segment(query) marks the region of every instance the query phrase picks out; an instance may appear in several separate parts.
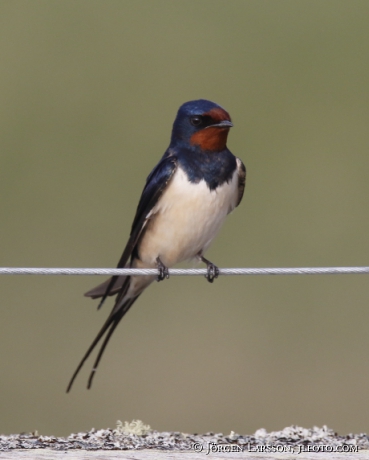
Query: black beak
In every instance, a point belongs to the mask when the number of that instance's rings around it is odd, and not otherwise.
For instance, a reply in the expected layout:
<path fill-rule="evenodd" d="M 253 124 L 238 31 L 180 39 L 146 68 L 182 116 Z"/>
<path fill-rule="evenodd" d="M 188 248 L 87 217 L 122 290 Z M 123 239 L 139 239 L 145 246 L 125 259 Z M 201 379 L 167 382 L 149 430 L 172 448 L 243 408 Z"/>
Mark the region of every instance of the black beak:
<path fill-rule="evenodd" d="M 227 120 L 224 120 L 218 123 L 209 125 L 207 128 L 215 127 L 224 128 L 230 128 L 234 126 L 232 122 Z"/>

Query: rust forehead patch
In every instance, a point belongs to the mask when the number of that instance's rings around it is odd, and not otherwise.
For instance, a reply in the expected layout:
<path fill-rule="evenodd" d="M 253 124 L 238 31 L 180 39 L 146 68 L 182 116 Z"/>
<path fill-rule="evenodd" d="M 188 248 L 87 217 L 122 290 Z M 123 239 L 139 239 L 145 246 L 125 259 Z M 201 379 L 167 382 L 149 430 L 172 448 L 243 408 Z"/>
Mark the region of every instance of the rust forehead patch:
<path fill-rule="evenodd" d="M 223 109 L 219 107 L 220 108 L 214 108 L 202 115 L 209 116 L 215 121 L 218 122 L 225 121 L 223 120 L 231 121 L 230 115 Z"/>

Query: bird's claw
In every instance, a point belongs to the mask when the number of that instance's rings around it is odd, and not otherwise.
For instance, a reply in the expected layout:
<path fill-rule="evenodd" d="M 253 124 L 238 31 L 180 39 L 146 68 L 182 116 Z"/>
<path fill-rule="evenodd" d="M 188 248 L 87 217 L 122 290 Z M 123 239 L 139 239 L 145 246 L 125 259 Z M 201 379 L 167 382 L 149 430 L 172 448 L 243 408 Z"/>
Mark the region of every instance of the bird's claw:
<path fill-rule="evenodd" d="M 158 282 L 169 278 L 169 273 L 168 268 L 164 266 L 165 267 L 158 267 L 159 273 L 157 279 Z"/>
<path fill-rule="evenodd" d="M 157 258 L 157 261 L 159 273 L 157 279 L 158 282 L 162 281 L 165 279 L 169 279 L 169 271 L 167 267 L 163 264 L 159 258 Z"/>
<path fill-rule="evenodd" d="M 207 273 L 205 276 L 205 278 L 209 281 L 207 282 L 213 283 L 214 279 L 218 278 L 219 274 L 219 270 L 217 266 L 212 263 L 208 263 L 207 266 Z"/>

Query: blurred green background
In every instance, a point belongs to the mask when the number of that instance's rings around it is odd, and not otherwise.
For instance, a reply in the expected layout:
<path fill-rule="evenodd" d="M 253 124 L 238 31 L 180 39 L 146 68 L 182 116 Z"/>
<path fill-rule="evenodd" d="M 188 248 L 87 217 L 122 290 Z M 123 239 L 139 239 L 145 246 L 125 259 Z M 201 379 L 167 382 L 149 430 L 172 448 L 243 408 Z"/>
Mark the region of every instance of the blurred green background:
<path fill-rule="evenodd" d="M 230 134 L 228 147 L 247 164 L 248 178 L 244 202 L 229 219 L 207 256 L 221 267 L 338 266 L 369 265 L 369 152 L 369 2 L 365 0 L 237 0 L 135 1 L 112 0 L 0 0 L 0 172 L 1 266 L 68 267 L 115 267 L 124 246 L 145 179 L 167 147 L 176 110 L 185 101 L 198 98 L 212 99 L 229 110 L 235 125 Z M 85 388 L 92 361 L 88 361 L 70 394 L 64 394 L 70 376 L 109 312 L 111 302 L 97 313 L 97 304 L 81 295 L 104 278 L 80 277 L 0 276 L 0 433 L 38 430 L 43 434 L 65 435 L 77 431 L 114 426 L 116 420 L 141 419 L 155 429 L 191 432 L 213 431 L 251 433 L 261 427 L 274 431 L 295 423 L 307 427 L 326 424 L 341 433 L 369 431 L 369 333 L 369 276 L 222 277 L 211 286 L 202 278 L 175 277 L 150 287 L 121 323 L 104 357 L 91 392 Z"/>

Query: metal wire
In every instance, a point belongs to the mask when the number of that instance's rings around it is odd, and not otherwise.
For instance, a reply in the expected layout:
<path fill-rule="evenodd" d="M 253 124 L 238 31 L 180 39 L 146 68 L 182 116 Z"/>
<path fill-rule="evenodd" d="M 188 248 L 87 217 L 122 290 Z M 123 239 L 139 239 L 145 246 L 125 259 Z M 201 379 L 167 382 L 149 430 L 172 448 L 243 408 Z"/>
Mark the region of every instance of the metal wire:
<path fill-rule="evenodd" d="M 103 275 L 107 276 L 122 275 L 133 275 L 141 276 L 150 275 L 155 276 L 159 274 L 158 269 L 137 269 L 125 268 L 121 269 L 113 268 L 28 268 L 0 267 L 0 275 Z M 289 268 L 219 268 L 219 274 L 228 276 L 231 275 L 313 275 L 336 274 L 362 274 L 369 273 L 369 266 L 362 267 L 311 267 Z M 207 274 L 207 268 L 193 269 L 169 269 L 170 276 L 203 276 Z"/>

